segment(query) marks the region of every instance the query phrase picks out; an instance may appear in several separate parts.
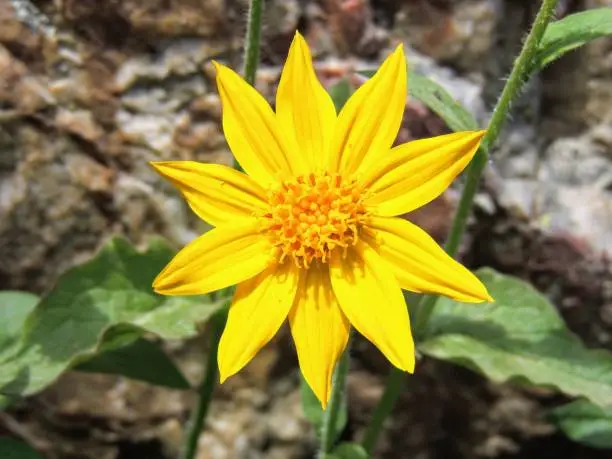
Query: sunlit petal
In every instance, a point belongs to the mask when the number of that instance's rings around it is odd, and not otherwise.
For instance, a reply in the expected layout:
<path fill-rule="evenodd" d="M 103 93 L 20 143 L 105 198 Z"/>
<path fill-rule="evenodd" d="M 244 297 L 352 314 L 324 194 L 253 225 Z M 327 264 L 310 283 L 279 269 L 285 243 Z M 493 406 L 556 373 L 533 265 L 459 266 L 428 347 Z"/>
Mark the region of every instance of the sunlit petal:
<path fill-rule="evenodd" d="M 263 186 L 268 185 L 293 174 L 303 174 L 306 170 L 305 162 L 300 155 L 295 155 L 295 144 L 285 136 L 279 126 L 274 113 L 263 97 L 251 86 L 232 70 L 220 64 L 216 64 L 217 74 L 217 84 L 222 103 L 223 113 L 223 127 L 226 138 L 233 153 L 246 172 Z"/>
<path fill-rule="evenodd" d="M 270 264 L 272 248 L 268 239 L 257 232 L 257 222 L 253 219 L 238 220 L 233 226 L 224 226 L 213 229 L 199 237 L 183 248 L 154 280 L 153 287 L 156 292 L 167 295 L 192 295 L 203 294 L 241 282 L 260 273 Z"/>
<path fill-rule="evenodd" d="M 257 276 L 242 283 L 238 287 L 232 304 L 230 308 L 227 323 L 219 344 L 218 359 L 221 382 L 242 369 L 254 356 L 276 333 L 286 318 L 293 303 L 297 289 L 299 276 L 299 271 L 293 263 L 286 263 L 281 265 L 274 265 Z"/>
<path fill-rule="evenodd" d="M 363 172 L 362 183 L 370 192 L 366 205 L 376 208 L 378 214 L 388 216 L 400 215 L 411 211 L 431 201 L 442 193 L 470 162 L 477 150 L 485 131 L 472 131 L 451 134 L 410 142 L 394 148 L 367 170 Z"/>
<path fill-rule="evenodd" d="M 325 409 L 330 395 L 333 374 L 336 363 L 346 346 L 349 335 L 349 323 L 342 311 L 332 290 L 329 275 L 329 267 L 318 263 L 302 273 L 298 290 L 294 305 L 289 315 L 292 334 L 297 350 L 300 367 L 305 379 Z"/>
<path fill-rule="evenodd" d="M 348 176 L 376 161 L 382 154 L 386 154 L 397 136 L 405 107 L 407 94 L 406 60 L 401 44 L 386 60 L 374 76 L 357 90 L 345 104 L 338 117 L 331 154 L 331 169 Z"/>
<path fill-rule="evenodd" d="M 493 301 L 485 287 L 475 275 L 448 255 L 427 233 L 415 225 L 401 218 L 372 217 L 369 224 L 370 228 L 376 232 L 376 240 L 368 241 L 385 260 L 392 266 L 394 274 L 402 288 L 415 292 L 441 294 L 463 302 L 474 302 Z"/>
<path fill-rule="evenodd" d="M 345 258 L 341 251 L 334 252 L 330 266 L 331 280 L 333 290 L 345 315 L 357 330 L 380 349 L 391 363 L 404 371 L 413 372 L 415 364 L 415 349 L 410 327 L 409 318 L 403 295 L 391 268 L 368 244 L 358 243 L 355 247 L 348 249 Z"/>
<path fill-rule="evenodd" d="M 166 162 L 152 162 L 152 166 L 162 175 L 171 181 L 181 192 L 190 206 L 199 217 L 215 226 L 229 223 L 238 218 L 252 217 L 256 213 L 264 212 L 267 207 L 265 192 L 256 182 L 247 175 L 226 166 L 215 164 L 209 164 L 192 161 L 170 161 Z"/>
<path fill-rule="evenodd" d="M 313 67 L 311 54 L 306 42 L 300 34 L 296 33 L 290 48 L 288 57 L 282 73 L 276 98 L 276 111 L 278 121 L 284 132 L 294 133 L 300 152 L 307 160 L 312 170 L 320 169 L 328 164 L 328 153 L 336 118 L 335 108 L 331 98 L 318 80 Z"/>

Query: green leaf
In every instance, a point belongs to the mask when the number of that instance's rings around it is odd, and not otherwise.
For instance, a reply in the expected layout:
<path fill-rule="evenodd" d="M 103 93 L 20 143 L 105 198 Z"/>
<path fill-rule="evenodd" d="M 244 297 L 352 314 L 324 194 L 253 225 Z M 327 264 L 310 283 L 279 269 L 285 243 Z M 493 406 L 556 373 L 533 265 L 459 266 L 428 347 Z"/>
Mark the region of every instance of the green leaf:
<path fill-rule="evenodd" d="M 16 343 L 18 342 L 22 327 L 28 315 L 34 308 L 40 299 L 35 295 L 30 293 L 18 291 L 0 291 L 0 324 L 2 324 L 0 328 L 0 356 L 7 355 Z"/>
<path fill-rule="evenodd" d="M 579 400 L 574 402 L 560 407 L 553 410 L 550 414 L 551 421 L 565 433 L 572 440 L 590 447 L 606 449 L 612 448 L 612 406 L 605 408 L 601 408 L 585 400 Z"/>
<path fill-rule="evenodd" d="M 11 397 L 0 394 L 0 411 L 3 411 L 10 407 L 13 401 Z"/>
<path fill-rule="evenodd" d="M 329 88 L 329 93 L 334 103 L 337 112 L 339 112 L 347 101 L 352 93 L 352 89 L 350 84 L 347 79 L 344 78 L 339 81 Z"/>
<path fill-rule="evenodd" d="M 441 86 L 427 77 L 410 71 L 408 77 L 409 94 L 419 100 L 445 121 L 449 128 L 456 132 L 465 131 L 478 130 L 479 126 L 473 116 L 460 104 Z"/>
<path fill-rule="evenodd" d="M 327 459 L 369 459 L 369 456 L 366 451 L 361 445 L 352 443 L 342 443 L 335 448 L 330 455 L 327 456 Z"/>
<path fill-rule="evenodd" d="M 531 67 L 530 72 L 534 72 L 541 69 L 564 54 L 583 45 L 592 40 L 612 34 L 612 8 L 597 8 L 570 15 L 549 25 L 539 45 L 537 54 Z"/>
<path fill-rule="evenodd" d="M 0 362 L 7 359 L 17 351 L 22 328 L 25 321 L 28 315 L 34 308 L 40 299 L 35 295 L 30 293 L 18 291 L 0 291 Z M 13 398 L 0 393 L 0 411 L 5 409 L 12 403 Z"/>
<path fill-rule="evenodd" d="M 461 304 L 446 298 L 441 298 L 429 323 L 428 337 L 420 346 L 420 351 L 435 358 L 451 361 L 479 371 L 494 381 L 501 382 L 511 380 L 556 388 L 569 395 L 584 397 L 599 405 L 612 405 L 612 353 L 602 350 L 589 350 L 569 331 L 553 305 L 525 281 L 497 273 L 489 269 L 478 271 L 478 275 L 497 302 L 488 304 Z"/>
<path fill-rule="evenodd" d="M 300 387 L 302 406 L 305 417 L 313 424 L 317 435 L 320 435 L 323 422 L 324 411 L 323 410 L 320 402 L 301 374 L 300 377 Z M 346 401 L 346 397 L 341 401 L 336 421 L 335 432 L 338 437 L 340 436 L 346 426 L 348 418 L 348 413 Z M 336 437 L 333 441 L 337 441 Z"/>
<path fill-rule="evenodd" d="M 209 296 L 189 297 L 167 297 L 155 294 L 151 287 L 153 279 L 173 256 L 173 251 L 160 240 L 153 241 L 145 252 L 138 252 L 124 239 L 114 239 L 86 264 L 74 268 L 62 276 L 54 290 L 38 304 L 27 319 L 20 348 L 9 358 L 1 362 L 0 393 L 23 396 L 37 392 L 51 383 L 63 372 L 77 364 L 90 359 L 102 350 L 124 345 L 146 332 L 152 332 L 164 339 L 178 339 L 194 336 L 198 331 L 198 326 L 226 304 L 225 297 L 213 302 Z"/>
<path fill-rule="evenodd" d="M 463 131 L 470 131 L 480 129 L 478 124 L 474 117 L 440 85 L 424 75 L 412 72 L 408 72 L 408 86 L 409 96 L 414 97 L 443 119 L 450 129 L 456 132 Z M 370 78 L 376 71 L 362 71 L 361 74 Z"/>
<path fill-rule="evenodd" d="M 148 382 L 155 385 L 178 389 L 190 389 L 190 384 L 158 344 L 144 339 L 139 338 L 128 345 L 102 353 L 77 366 L 76 370 L 87 372 L 114 374 L 122 375 L 137 380 Z"/>
<path fill-rule="evenodd" d="M 0 438 L 0 458 L 5 459 L 43 459 L 43 457 L 28 445 L 18 440 L 11 438 Z"/>

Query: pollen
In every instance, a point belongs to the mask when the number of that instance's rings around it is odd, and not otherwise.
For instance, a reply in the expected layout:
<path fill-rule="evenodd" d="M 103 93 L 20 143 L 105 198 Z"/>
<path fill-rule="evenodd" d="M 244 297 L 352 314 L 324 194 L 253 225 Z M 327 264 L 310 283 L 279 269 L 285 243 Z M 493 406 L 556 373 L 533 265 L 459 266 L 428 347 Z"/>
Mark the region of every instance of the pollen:
<path fill-rule="evenodd" d="M 355 180 L 344 180 L 340 175 L 327 173 L 313 174 L 285 181 L 270 190 L 268 195 L 270 210 L 262 216 L 263 231 L 269 236 L 274 247 L 274 257 L 281 263 L 290 258 L 300 267 L 307 268 L 313 261 L 328 262 L 331 254 L 335 250 L 341 250 L 345 253 L 347 248 L 357 243 L 361 228 L 367 215 L 363 200 L 362 189 Z"/>

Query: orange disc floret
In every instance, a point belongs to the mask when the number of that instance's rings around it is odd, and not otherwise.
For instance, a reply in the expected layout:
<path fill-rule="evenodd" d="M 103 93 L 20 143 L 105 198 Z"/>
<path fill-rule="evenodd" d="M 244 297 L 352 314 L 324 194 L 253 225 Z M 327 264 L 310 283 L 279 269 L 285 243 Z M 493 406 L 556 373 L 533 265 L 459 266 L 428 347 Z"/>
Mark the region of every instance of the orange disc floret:
<path fill-rule="evenodd" d="M 347 248 L 357 243 L 360 229 L 366 217 L 366 210 L 362 201 L 362 189 L 355 180 L 343 180 L 340 175 L 327 173 L 312 174 L 285 181 L 270 190 L 268 195 L 270 210 L 262 216 L 263 230 L 270 237 L 275 249 L 275 255 L 282 264 L 288 256 L 299 266 L 306 268 L 315 260 L 327 262 L 333 250 Z"/>

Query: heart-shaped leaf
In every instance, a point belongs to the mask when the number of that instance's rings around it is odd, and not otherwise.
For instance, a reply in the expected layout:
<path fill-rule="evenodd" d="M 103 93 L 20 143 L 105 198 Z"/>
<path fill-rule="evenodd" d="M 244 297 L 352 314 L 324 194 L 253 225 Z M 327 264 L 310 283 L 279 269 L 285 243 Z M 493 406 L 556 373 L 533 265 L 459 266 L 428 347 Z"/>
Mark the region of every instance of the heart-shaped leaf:
<path fill-rule="evenodd" d="M 579 339 L 569 331 L 553 305 L 530 285 L 522 280 L 497 273 L 489 269 L 481 269 L 477 275 L 487 287 L 495 302 L 487 304 L 461 304 L 447 298 L 441 298 L 429 323 L 428 336 L 419 346 L 421 352 L 435 358 L 451 361 L 479 371 L 495 382 L 516 381 L 555 388 L 569 395 L 584 397 L 599 405 L 612 405 L 612 354 L 608 351 L 587 349 Z"/>
<path fill-rule="evenodd" d="M 27 395 L 37 392 L 51 383 L 64 371 L 97 355 L 100 351 L 126 344 L 146 332 L 152 332 L 164 339 L 178 339 L 194 336 L 198 331 L 198 327 L 226 304 L 226 297 L 213 301 L 209 295 L 196 297 L 165 297 L 154 293 L 151 287 L 152 281 L 173 255 L 173 251 L 161 240 L 154 240 L 145 252 L 138 252 L 124 239 L 113 239 L 90 261 L 67 272 L 48 296 L 41 300 L 26 321 L 18 350 L 7 355 L 1 355 L 0 392 L 6 395 Z"/>
<path fill-rule="evenodd" d="M 602 408 L 595 405 L 585 400 L 579 400 L 574 402 L 560 407 L 553 410 L 550 415 L 552 422 L 560 428 L 568 437 L 577 442 L 595 448 L 612 449 L 612 407 Z"/>

